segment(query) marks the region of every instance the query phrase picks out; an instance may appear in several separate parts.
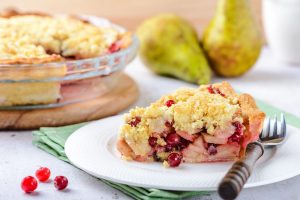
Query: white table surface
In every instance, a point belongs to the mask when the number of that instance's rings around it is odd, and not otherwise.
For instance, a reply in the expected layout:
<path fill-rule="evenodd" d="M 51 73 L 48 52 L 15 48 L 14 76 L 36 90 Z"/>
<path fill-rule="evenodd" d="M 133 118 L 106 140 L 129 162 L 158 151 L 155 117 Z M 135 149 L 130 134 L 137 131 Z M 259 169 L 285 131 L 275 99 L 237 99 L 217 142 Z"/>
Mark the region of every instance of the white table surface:
<path fill-rule="evenodd" d="M 6 132 L 0 132 L 0 200 L 17 199 L 24 199 L 47 200 L 54 199 L 58 200 L 69 199 L 76 200 L 105 199 L 131 199 L 118 191 L 108 186 L 82 171 L 46 153 L 32 145 L 32 137 L 30 132 Z M 245 75 L 239 78 L 231 79 L 226 79 L 237 89 L 241 91 L 246 91 L 252 94 L 256 97 L 294 114 L 300 116 L 300 65 L 289 65 L 282 63 L 274 58 L 269 50 L 265 49 L 255 67 Z M 161 95 L 172 91 L 179 87 L 186 86 L 196 86 L 169 78 L 159 77 L 151 73 L 138 59 L 130 64 L 126 70 L 138 83 L 140 91 L 140 98 L 134 105 L 144 106 L 160 97 Z M 300 200 L 300 175 L 291 179 L 277 183 L 256 188 L 248 189 L 243 190 L 238 199 L 253 200 L 278 200 L 287 199 Z M 20 183 L 23 177 L 30 175 L 34 175 L 35 170 L 40 166 L 48 166 L 52 171 L 52 175 L 64 175 L 68 177 L 69 181 L 69 185 L 68 190 L 60 192 L 55 190 L 52 183 L 41 183 L 38 188 L 37 192 L 32 195 L 24 194 L 20 188 Z M 218 194 L 214 193 L 209 196 L 191 198 L 204 200 L 219 199 Z M 213 83 L 222 80 L 214 78 Z"/>

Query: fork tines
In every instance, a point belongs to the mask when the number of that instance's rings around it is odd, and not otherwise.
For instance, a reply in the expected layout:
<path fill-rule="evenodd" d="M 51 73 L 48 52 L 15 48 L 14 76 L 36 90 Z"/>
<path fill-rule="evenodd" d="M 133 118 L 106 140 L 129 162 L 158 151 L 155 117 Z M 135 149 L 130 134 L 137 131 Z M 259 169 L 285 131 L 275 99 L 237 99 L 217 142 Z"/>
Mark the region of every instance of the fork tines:
<path fill-rule="evenodd" d="M 272 120 L 270 117 L 265 118 L 264 127 L 261 134 L 260 135 L 260 140 L 262 141 L 266 141 L 283 138 L 286 136 L 286 124 L 285 117 L 283 113 L 281 113 L 280 126 L 280 131 L 278 127 L 279 125 L 279 123 L 277 117 L 277 115 L 276 114 Z"/>

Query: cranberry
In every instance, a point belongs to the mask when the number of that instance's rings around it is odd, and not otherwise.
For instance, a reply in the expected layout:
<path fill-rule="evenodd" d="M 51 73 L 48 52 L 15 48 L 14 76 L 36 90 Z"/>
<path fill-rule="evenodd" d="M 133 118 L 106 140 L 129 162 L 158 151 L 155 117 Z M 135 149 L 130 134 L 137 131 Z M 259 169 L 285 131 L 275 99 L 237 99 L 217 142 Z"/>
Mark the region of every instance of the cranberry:
<path fill-rule="evenodd" d="M 228 138 L 228 143 L 232 143 L 237 142 L 235 143 L 240 143 L 241 140 L 243 136 L 239 134 L 235 133 Z"/>
<path fill-rule="evenodd" d="M 178 144 L 176 149 L 180 151 L 181 150 L 185 148 L 189 145 L 190 142 L 187 140 L 183 138 L 181 138 L 181 140 L 179 144 L 179 146 Z"/>
<path fill-rule="evenodd" d="M 208 151 L 209 155 L 213 155 L 217 154 L 217 150 L 215 145 L 213 144 L 208 144 Z"/>
<path fill-rule="evenodd" d="M 166 140 L 167 143 L 173 146 L 175 146 L 179 144 L 181 140 L 180 136 L 175 133 L 171 133 L 167 135 Z"/>
<path fill-rule="evenodd" d="M 214 94 L 215 92 L 212 86 L 213 85 L 209 85 L 207 89 L 208 89 L 209 93 Z"/>
<path fill-rule="evenodd" d="M 221 95 L 221 96 L 225 97 L 225 94 L 222 93 L 219 88 L 214 89 L 217 91 L 215 92 Z"/>
<path fill-rule="evenodd" d="M 110 52 L 108 53 L 113 53 L 119 51 L 120 50 L 120 46 L 119 42 L 115 42 L 110 45 L 112 46 L 110 46 L 108 51 Z"/>
<path fill-rule="evenodd" d="M 181 145 L 185 146 L 186 148 L 190 143 L 191 142 L 183 138 L 181 138 Z"/>
<path fill-rule="evenodd" d="M 44 182 L 48 180 L 50 176 L 51 172 L 50 172 L 49 168 L 45 167 L 40 167 L 36 172 L 35 174 L 39 181 Z"/>
<path fill-rule="evenodd" d="M 208 89 L 209 93 L 214 94 L 219 94 L 224 97 L 225 97 L 225 94 L 222 93 L 219 88 L 213 88 L 212 85 L 209 85 L 207 89 Z"/>
<path fill-rule="evenodd" d="M 68 184 L 68 179 L 64 176 L 56 176 L 54 180 L 54 185 L 58 190 L 62 190 L 66 188 Z"/>
<path fill-rule="evenodd" d="M 148 142 L 151 147 L 155 147 L 157 143 L 157 138 L 155 137 L 149 137 Z"/>
<path fill-rule="evenodd" d="M 130 126 L 135 127 L 141 122 L 141 118 L 140 117 L 136 117 L 131 121 L 129 122 Z"/>
<path fill-rule="evenodd" d="M 171 167 L 175 167 L 179 166 L 180 162 L 181 164 L 182 159 L 182 155 L 181 155 L 178 153 L 170 153 L 168 157 L 167 156 L 167 161 L 170 166 Z"/>
<path fill-rule="evenodd" d="M 240 122 L 237 121 L 232 123 L 233 125 L 234 127 L 235 125 L 235 133 L 240 134 L 242 134 L 243 128 L 242 124 Z"/>
<path fill-rule="evenodd" d="M 167 100 L 165 104 L 167 107 L 171 107 L 174 103 L 175 105 L 175 101 L 173 100 L 169 100 L 168 101 Z"/>
<path fill-rule="evenodd" d="M 21 187 L 24 192 L 29 193 L 33 192 L 37 187 L 38 185 L 37 181 L 34 177 L 30 176 L 28 176 L 24 178 L 21 183 Z"/>
<path fill-rule="evenodd" d="M 171 152 L 173 150 L 173 146 L 169 144 L 168 143 L 165 147 L 165 152 Z"/>
<path fill-rule="evenodd" d="M 237 121 L 235 122 L 234 122 L 231 124 L 235 127 L 235 131 L 234 134 L 229 137 L 228 140 L 229 143 L 234 143 L 232 142 L 240 143 L 240 142 L 243 137 L 243 127 L 241 123 Z"/>

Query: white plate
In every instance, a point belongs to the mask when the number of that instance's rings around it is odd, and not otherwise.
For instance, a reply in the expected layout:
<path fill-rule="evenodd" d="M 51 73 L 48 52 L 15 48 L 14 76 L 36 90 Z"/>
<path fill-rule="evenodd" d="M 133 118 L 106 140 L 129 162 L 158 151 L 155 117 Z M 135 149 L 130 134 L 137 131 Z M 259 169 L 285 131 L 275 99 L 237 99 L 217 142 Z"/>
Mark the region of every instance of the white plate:
<path fill-rule="evenodd" d="M 108 118 L 93 122 L 81 128 L 70 136 L 65 145 L 65 151 L 67 156 L 74 165 L 91 174 L 97 177 L 119 183 L 149 188 L 189 191 L 204 190 L 216 190 L 218 184 L 232 164 L 231 162 L 223 163 L 197 164 L 182 163 L 178 168 L 164 168 L 162 163 L 141 163 L 133 161 L 128 162 L 120 159 L 120 155 L 116 149 L 116 142 L 119 128 L 123 122 L 122 116 L 117 116 Z M 286 142 L 276 149 L 266 150 L 265 154 L 258 162 L 252 175 L 244 187 L 253 187 L 272 183 L 284 180 L 300 174 L 300 136 L 299 129 L 288 125 L 288 137 Z"/>

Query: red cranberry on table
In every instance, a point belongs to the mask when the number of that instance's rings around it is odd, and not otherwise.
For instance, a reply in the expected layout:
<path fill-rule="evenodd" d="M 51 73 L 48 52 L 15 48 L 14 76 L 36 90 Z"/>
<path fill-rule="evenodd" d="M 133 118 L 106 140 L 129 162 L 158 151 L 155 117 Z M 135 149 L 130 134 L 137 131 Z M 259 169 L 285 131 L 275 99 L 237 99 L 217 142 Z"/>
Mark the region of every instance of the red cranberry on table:
<path fill-rule="evenodd" d="M 68 179 L 64 176 L 56 176 L 54 180 L 54 184 L 55 188 L 59 189 L 57 190 L 62 190 L 66 188 L 68 184 Z"/>
<path fill-rule="evenodd" d="M 29 193 L 33 192 L 37 188 L 38 184 L 37 180 L 33 177 L 32 176 L 28 176 L 24 178 L 21 183 L 21 187 L 24 192 Z"/>
<path fill-rule="evenodd" d="M 170 167 L 175 167 L 179 166 L 182 160 L 182 155 L 181 155 L 178 153 L 177 153 L 173 152 L 175 153 L 170 153 L 167 159 L 167 161 Z"/>
<path fill-rule="evenodd" d="M 39 181 L 44 182 L 48 180 L 51 174 L 50 169 L 46 167 L 40 167 L 35 173 L 35 174 Z"/>

